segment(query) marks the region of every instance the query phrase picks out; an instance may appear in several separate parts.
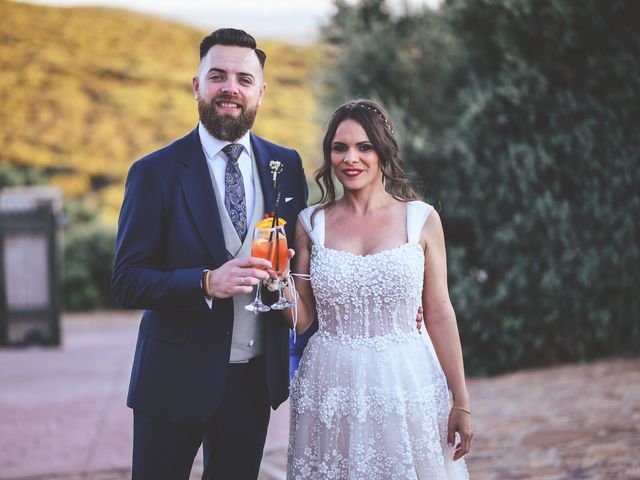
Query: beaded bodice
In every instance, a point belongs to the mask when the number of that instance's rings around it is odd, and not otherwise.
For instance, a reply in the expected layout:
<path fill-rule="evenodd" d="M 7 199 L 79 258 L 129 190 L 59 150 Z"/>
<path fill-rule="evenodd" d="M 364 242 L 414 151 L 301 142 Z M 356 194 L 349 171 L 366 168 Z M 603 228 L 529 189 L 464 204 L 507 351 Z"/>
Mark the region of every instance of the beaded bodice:
<path fill-rule="evenodd" d="M 300 219 L 312 242 L 310 266 L 311 284 L 315 299 L 319 325 L 319 335 L 356 346 L 369 344 L 381 348 L 385 342 L 415 334 L 415 318 L 422 299 L 425 254 L 419 242 L 420 232 L 433 207 L 421 202 L 407 202 L 407 242 L 394 248 L 363 256 L 324 247 L 325 228 L 324 211 L 320 209 L 311 223 L 311 216 L 315 207 L 311 207 L 301 212 Z"/>
<path fill-rule="evenodd" d="M 316 302 L 320 334 L 328 335 L 349 343 L 373 342 L 378 345 L 383 339 L 374 340 L 373 337 L 395 337 L 415 333 L 415 315 L 420 304 L 423 284 L 424 256 L 421 246 L 417 243 L 407 243 L 395 248 L 364 256 L 314 245 L 311 254 L 311 283 Z"/>

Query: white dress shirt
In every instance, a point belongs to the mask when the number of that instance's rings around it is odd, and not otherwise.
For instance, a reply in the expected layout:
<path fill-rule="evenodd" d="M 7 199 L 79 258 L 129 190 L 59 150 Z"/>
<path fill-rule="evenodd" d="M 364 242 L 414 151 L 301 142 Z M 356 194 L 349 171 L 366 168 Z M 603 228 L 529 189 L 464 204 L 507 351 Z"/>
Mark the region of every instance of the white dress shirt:
<path fill-rule="evenodd" d="M 225 172 L 228 159 L 222 150 L 229 142 L 218 139 L 212 136 L 200 122 L 198 128 L 201 144 L 206 158 L 214 177 L 217 186 L 224 199 L 225 191 Z M 238 165 L 242 175 L 245 193 L 246 217 L 249 222 L 253 217 L 253 212 L 255 196 L 255 192 L 253 180 L 253 158 L 249 130 L 236 142 L 244 147 L 238 160 Z"/>

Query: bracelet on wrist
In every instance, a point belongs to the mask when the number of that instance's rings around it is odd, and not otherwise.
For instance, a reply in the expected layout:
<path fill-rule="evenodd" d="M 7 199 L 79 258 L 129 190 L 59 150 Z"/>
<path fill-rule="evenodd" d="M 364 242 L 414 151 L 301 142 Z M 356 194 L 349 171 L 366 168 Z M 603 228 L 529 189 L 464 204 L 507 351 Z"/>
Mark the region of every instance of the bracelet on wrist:
<path fill-rule="evenodd" d="M 451 410 L 455 410 L 463 412 L 468 414 L 471 415 L 471 411 L 470 410 L 463 407 L 457 406 L 453 406 L 452 405 Z"/>
<path fill-rule="evenodd" d="M 205 297 L 211 297 L 208 293 L 208 278 L 210 271 L 211 270 L 205 269 L 202 274 L 201 282 L 202 290 L 203 293 Z"/>

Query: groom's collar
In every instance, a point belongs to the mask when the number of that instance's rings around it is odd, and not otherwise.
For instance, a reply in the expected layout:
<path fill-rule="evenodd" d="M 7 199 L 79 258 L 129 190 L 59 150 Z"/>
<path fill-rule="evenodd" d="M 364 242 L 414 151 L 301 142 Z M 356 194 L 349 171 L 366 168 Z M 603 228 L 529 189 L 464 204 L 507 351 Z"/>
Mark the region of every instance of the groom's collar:
<path fill-rule="evenodd" d="M 198 131 L 202 147 L 206 155 L 210 158 L 214 158 L 224 147 L 230 143 L 230 142 L 219 139 L 210 134 L 208 130 L 204 127 L 201 121 L 198 125 Z M 250 137 L 251 137 L 250 133 L 248 130 L 236 143 L 241 144 L 251 159 L 252 153 Z"/>

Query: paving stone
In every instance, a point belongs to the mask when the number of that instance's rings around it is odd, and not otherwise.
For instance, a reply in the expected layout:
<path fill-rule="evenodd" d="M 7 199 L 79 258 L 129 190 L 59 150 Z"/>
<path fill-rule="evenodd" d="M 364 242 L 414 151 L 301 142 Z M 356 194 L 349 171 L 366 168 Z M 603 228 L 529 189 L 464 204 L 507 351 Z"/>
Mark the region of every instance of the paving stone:
<path fill-rule="evenodd" d="M 62 322 L 64 343 L 60 348 L 0 348 L 0 480 L 124 480 L 129 478 L 132 437 L 132 414 L 125 404 L 129 376 L 140 314 L 136 312 L 97 312 L 65 315 Z M 582 479 L 605 480 L 640 480 L 640 366 L 640 358 L 602 360 L 586 364 L 523 371 L 489 378 L 469 379 L 476 432 L 472 451 L 466 458 L 473 480 L 559 480 Z M 288 435 L 288 403 L 272 414 L 259 480 L 281 480 L 285 478 Z M 199 479 L 202 472 L 201 452 L 195 462 L 191 479 Z"/>
<path fill-rule="evenodd" d="M 527 371 L 490 378 L 476 378 L 469 381 L 476 432 L 473 449 L 467 459 L 471 476 L 479 478 L 584 479 L 627 479 L 640 465 L 640 461 L 634 453 L 640 446 L 640 428 L 637 421 L 637 413 L 640 408 L 640 360 L 636 358 L 601 361 L 588 364 Z"/>

